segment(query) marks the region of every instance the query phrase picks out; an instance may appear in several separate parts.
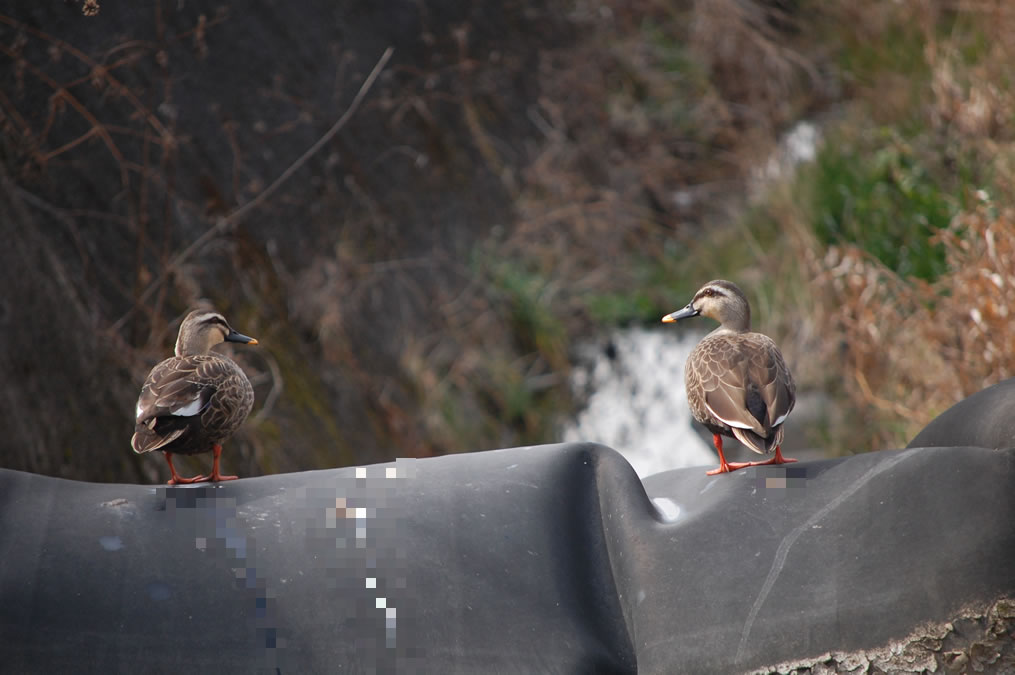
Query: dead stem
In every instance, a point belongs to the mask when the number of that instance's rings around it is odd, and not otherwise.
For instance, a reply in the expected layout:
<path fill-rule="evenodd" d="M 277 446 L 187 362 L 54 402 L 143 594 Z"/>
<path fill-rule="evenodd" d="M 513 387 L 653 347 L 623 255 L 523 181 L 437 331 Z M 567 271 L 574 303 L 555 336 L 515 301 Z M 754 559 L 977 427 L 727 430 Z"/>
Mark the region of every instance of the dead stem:
<path fill-rule="evenodd" d="M 237 225 L 250 213 L 257 208 L 336 135 L 353 116 L 394 52 L 393 47 L 388 47 L 365 80 L 348 108 L 326 133 L 286 169 L 283 173 L 249 202 L 223 217 L 185 248 L 175 255 L 156 280 L 149 285 L 141 294 L 130 309 L 110 326 L 110 332 L 119 332 L 125 323 L 141 305 L 145 303 L 154 291 L 160 287 L 179 266 L 203 246 L 228 228 Z"/>

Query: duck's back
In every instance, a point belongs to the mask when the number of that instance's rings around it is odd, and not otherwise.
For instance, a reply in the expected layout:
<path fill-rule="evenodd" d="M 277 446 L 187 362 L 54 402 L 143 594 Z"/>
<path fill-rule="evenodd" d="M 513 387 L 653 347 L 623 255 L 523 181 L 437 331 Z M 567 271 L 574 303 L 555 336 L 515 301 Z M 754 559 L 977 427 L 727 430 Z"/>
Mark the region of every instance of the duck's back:
<path fill-rule="evenodd" d="M 749 425 L 755 433 L 762 437 L 771 437 L 773 427 L 780 425 L 795 403 L 795 385 L 778 348 L 770 338 L 760 333 L 749 332 L 745 333 L 717 330 L 704 337 L 689 355 L 685 370 L 685 382 L 690 410 L 695 420 L 707 426 L 715 433 L 731 433 L 730 421 L 738 421 L 743 425 Z"/>
<path fill-rule="evenodd" d="M 136 427 L 132 445 L 137 453 L 161 450 L 179 454 L 194 454 L 211 451 L 213 446 L 229 438 L 245 420 L 253 406 L 254 395 L 252 386 L 243 371 L 230 359 L 216 354 L 203 354 L 169 358 L 157 365 L 150 373 L 143 387 L 137 404 Z"/>

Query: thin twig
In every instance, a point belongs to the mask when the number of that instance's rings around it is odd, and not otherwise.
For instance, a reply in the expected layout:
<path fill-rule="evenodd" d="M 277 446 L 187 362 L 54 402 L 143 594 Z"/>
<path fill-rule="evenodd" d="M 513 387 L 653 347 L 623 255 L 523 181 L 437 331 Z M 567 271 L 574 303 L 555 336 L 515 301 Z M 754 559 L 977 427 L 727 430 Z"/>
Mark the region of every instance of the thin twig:
<path fill-rule="evenodd" d="M 96 73 L 100 73 L 116 93 L 123 96 L 134 105 L 135 109 L 142 113 L 151 126 L 163 137 L 168 133 L 155 114 L 145 106 L 141 102 L 134 92 L 118 80 L 109 72 L 110 67 L 98 63 L 85 53 L 71 44 L 57 37 L 50 35 L 39 29 L 5 15 L 0 14 L 0 22 L 34 35 L 57 46 L 88 66 L 93 70 L 87 75 L 74 83 L 80 82 Z M 54 87 L 54 91 L 58 91 L 61 87 Z M 64 85 L 62 88 L 68 88 L 72 85 Z"/>
<path fill-rule="evenodd" d="M 124 157 L 104 126 L 87 107 L 48 74 L 29 62 L 24 61 L 26 68 L 41 81 L 46 83 L 54 92 L 53 96 L 58 96 L 76 110 L 90 125 L 104 142 L 111 153 L 121 166 L 121 178 L 126 184 L 126 177 L 123 172 L 122 166 L 124 162 Z M 19 56 L 15 51 L 0 44 L 0 52 L 7 56 L 13 61 L 18 62 Z"/>
<path fill-rule="evenodd" d="M 887 400 L 876 395 L 871 388 L 865 375 L 859 368 L 854 368 L 854 377 L 859 386 L 864 397 L 879 409 L 892 412 L 908 420 L 919 419 L 919 416 L 912 410 L 900 403 Z"/>
<path fill-rule="evenodd" d="M 338 133 L 355 113 L 395 50 L 389 46 L 382 55 L 360 88 L 348 109 L 324 135 L 299 158 L 292 164 L 270 185 L 252 200 L 225 218 L 232 223 L 238 222 L 250 211 L 258 206 L 273 193 Z"/>
<path fill-rule="evenodd" d="M 172 272 L 196 251 L 227 228 L 238 224 L 253 210 L 257 208 L 324 146 L 342 129 L 355 113 L 394 52 L 393 47 L 388 47 L 365 80 L 348 108 L 329 130 L 267 187 L 249 202 L 221 218 L 211 227 L 175 256 L 165 267 L 159 277 L 146 288 L 136 300 L 134 306 L 110 327 L 111 332 L 119 332 L 138 307 L 148 300 L 152 293 L 164 283 Z"/>
<path fill-rule="evenodd" d="M 258 352 L 265 360 L 269 368 L 272 385 L 270 390 L 265 398 L 261 409 L 251 418 L 249 423 L 256 429 L 271 412 L 284 387 L 284 382 L 280 367 L 276 359 L 268 351 Z"/>

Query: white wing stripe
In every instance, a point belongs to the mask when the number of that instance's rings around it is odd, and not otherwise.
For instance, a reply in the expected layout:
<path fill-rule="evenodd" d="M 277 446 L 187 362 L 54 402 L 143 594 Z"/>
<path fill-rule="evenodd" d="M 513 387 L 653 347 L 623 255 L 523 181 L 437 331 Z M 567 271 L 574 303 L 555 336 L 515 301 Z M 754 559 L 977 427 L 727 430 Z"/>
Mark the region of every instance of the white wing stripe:
<path fill-rule="evenodd" d="M 706 402 L 706 407 L 713 416 L 731 427 L 753 430 L 753 426 L 738 421 L 728 420 L 723 418 L 714 411 Z"/>
<path fill-rule="evenodd" d="M 201 397 L 197 395 L 191 402 L 184 406 L 175 409 L 171 411 L 171 414 L 177 416 L 193 416 L 199 413 L 201 409 Z"/>

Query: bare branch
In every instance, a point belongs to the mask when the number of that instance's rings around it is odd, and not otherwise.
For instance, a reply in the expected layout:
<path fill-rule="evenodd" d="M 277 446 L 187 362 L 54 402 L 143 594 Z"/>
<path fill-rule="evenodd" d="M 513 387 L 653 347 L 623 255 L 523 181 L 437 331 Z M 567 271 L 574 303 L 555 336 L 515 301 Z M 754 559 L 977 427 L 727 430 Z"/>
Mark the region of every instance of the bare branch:
<path fill-rule="evenodd" d="M 306 151 L 269 185 L 249 202 L 221 218 L 206 231 L 180 252 L 166 265 L 159 277 L 146 288 L 136 300 L 134 306 L 109 327 L 111 332 L 119 332 L 125 323 L 133 314 L 169 277 L 174 270 L 204 245 L 230 227 L 238 224 L 277 190 L 344 127 L 356 112 L 391 57 L 394 51 L 393 47 L 388 47 L 365 80 L 347 109 L 325 134 Z"/>

